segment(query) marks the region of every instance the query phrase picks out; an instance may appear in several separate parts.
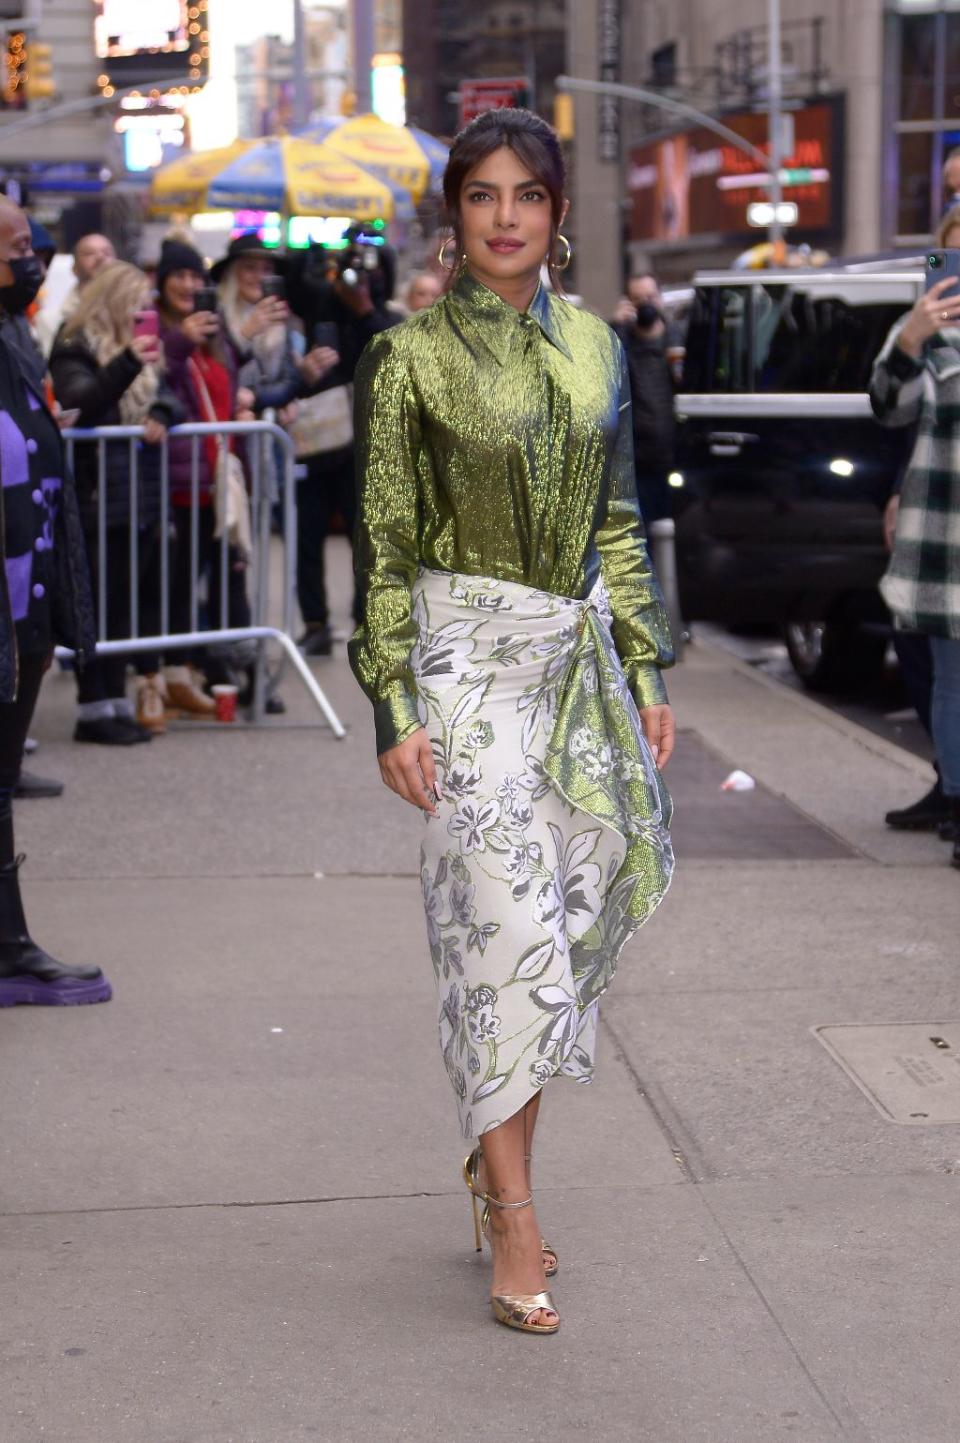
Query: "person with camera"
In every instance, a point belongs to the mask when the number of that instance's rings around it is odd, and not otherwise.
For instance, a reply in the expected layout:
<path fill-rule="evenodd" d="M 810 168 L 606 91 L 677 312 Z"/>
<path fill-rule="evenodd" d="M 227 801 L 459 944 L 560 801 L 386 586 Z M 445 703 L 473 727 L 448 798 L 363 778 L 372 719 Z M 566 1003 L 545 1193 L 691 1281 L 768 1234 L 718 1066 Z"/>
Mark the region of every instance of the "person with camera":
<path fill-rule="evenodd" d="M 178 239 L 166 239 L 155 271 L 168 387 L 179 404 L 184 422 L 253 420 L 254 394 L 239 386 L 235 358 L 219 315 L 217 290 L 209 284 L 204 260 L 192 246 Z M 246 561 L 231 548 L 228 576 L 228 617 L 221 618 L 220 543 L 216 540 L 213 495 L 221 442 L 215 435 L 197 441 L 188 437 L 172 437 L 169 449 L 171 514 L 176 534 L 176 556 L 171 580 L 170 631 L 178 633 L 194 631 L 191 601 L 193 590 L 205 577 L 209 583 L 208 611 L 210 627 L 249 625 L 250 614 L 245 581 Z M 217 664 L 203 647 L 191 651 L 183 662 L 166 667 L 167 690 L 172 707 L 189 717 L 210 718 L 216 710 L 214 700 L 203 688 L 204 681 L 219 676 Z M 195 518 L 197 527 L 198 567 L 193 575 L 192 532 Z"/>
<path fill-rule="evenodd" d="M 102 1002 L 112 997 L 110 984 L 98 966 L 70 966 L 57 961 L 34 942 L 28 932 L 19 884 L 19 871 L 24 858 L 15 852 L 12 800 L 21 765 L 24 744 L 43 678 L 58 642 L 75 650 L 79 666 L 94 651 L 96 636 L 86 557 L 74 486 L 58 425 L 29 367 L 22 367 L 0 327 L 0 446 L 3 580 L 0 590 L 0 1008 L 22 1004 L 55 1006 Z M 21 208 L 0 196 L 0 317 L 20 316 L 34 300 L 42 282 L 42 270 L 33 251 L 29 223 Z"/>
<path fill-rule="evenodd" d="M 376 230 L 361 225 L 348 229 L 346 248 L 339 250 L 319 246 L 293 261 L 288 272 L 289 299 L 294 312 L 301 318 L 310 347 L 301 363 L 303 386 L 296 419 L 291 428 L 299 458 L 306 464 L 306 476 L 297 485 L 297 592 L 305 629 L 299 643 L 307 655 L 331 655 L 332 645 L 324 559 L 325 542 L 337 522 L 352 542 L 355 518 L 355 483 L 351 385 L 360 356 L 371 337 L 399 323 L 401 318 L 388 309 L 395 282 L 395 257 Z M 360 620 L 356 598 L 352 608 L 355 621 Z"/>
<path fill-rule="evenodd" d="M 954 278 L 937 279 L 891 330 L 875 363 L 870 388 L 871 407 L 880 423 L 889 427 L 916 426 L 915 440 L 896 507 L 890 559 L 880 589 L 900 631 L 928 637 L 932 664 L 930 720 L 940 785 L 950 813 L 942 834 L 953 842 L 951 865 L 960 869 L 960 589 L 952 579 L 960 575 L 960 378 L 960 288 Z M 960 212 L 943 220 L 937 239 L 943 248 L 960 248 Z"/>
<path fill-rule="evenodd" d="M 143 444 L 138 446 L 136 472 L 131 471 L 129 441 L 76 442 L 74 456 L 83 525 L 96 593 L 103 572 L 106 606 L 102 621 L 108 638 L 130 636 L 131 544 L 137 548 L 140 634 L 156 634 L 160 628 L 160 449 L 169 427 L 179 419 L 179 408 L 163 382 L 158 322 L 148 280 L 137 267 L 120 261 L 110 263 L 84 288 L 79 302 L 59 333 L 49 362 L 55 397 L 64 410 L 75 410 L 77 426 L 144 425 Z M 110 745 L 127 745 L 150 740 L 153 733 L 164 730 L 163 688 L 157 655 L 139 654 L 136 659 L 141 676 L 136 719 L 126 692 L 126 659 L 123 655 L 95 656 L 78 676 L 78 717 L 74 734 L 75 740 Z M 101 557 L 99 513 L 104 508 L 105 548 Z M 130 536 L 135 516 L 137 536 Z"/>
<path fill-rule="evenodd" d="M 638 500 L 646 524 L 671 514 L 667 477 L 673 466 L 675 438 L 674 383 L 667 352 L 668 330 L 658 283 L 650 272 L 631 277 L 627 284 L 627 294 L 617 306 L 612 324 L 623 345 L 628 364 L 633 412 L 634 451 Z"/>

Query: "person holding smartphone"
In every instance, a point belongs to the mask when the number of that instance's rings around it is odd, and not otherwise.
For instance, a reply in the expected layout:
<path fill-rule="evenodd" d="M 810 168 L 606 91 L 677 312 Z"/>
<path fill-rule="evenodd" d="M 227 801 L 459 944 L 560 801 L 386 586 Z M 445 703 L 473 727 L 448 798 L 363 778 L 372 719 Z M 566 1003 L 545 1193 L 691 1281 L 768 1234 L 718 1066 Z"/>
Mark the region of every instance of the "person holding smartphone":
<path fill-rule="evenodd" d="M 158 317 L 147 278 L 135 265 L 112 261 L 89 282 L 57 338 L 49 363 L 55 398 L 85 428 L 113 425 L 144 425 L 144 441 L 138 449 L 136 472 L 131 473 L 129 441 L 106 441 L 101 455 L 99 443 L 76 441 L 74 457 L 83 526 L 96 595 L 101 571 L 105 577 L 106 615 L 100 620 L 108 638 L 130 636 L 131 542 L 138 553 L 140 633 L 155 634 L 160 628 L 160 446 L 180 412 L 163 379 Z M 122 655 L 95 657 L 78 676 L 78 716 L 74 733 L 75 741 L 124 746 L 151 740 L 152 733 L 164 730 L 163 684 L 157 655 L 137 654 L 141 677 L 136 714 L 126 694 L 126 658 Z M 100 555 L 99 506 L 105 507 L 105 549 Z M 135 515 L 137 535 L 130 537 Z M 131 505 L 136 485 L 136 509 Z"/>
<path fill-rule="evenodd" d="M 895 512 L 891 554 L 880 589 L 900 631 L 929 636 L 933 675 L 930 719 L 940 783 L 950 813 L 945 833 L 952 842 L 952 865 L 960 869 L 960 586 L 956 585 L 960 572 L 960 210 L 947 214 L 937 235 L 941 244 L 927 255 L 927 288 L 909 312 L 894 325 L 875 363 L 869 394 L 876 419 L 888 427 L 916 425 L 916 436 Z"/>
<path fill-rule="evenodd" d="M 290 310 L 286 302 L 281 257 L 264 247 L 257 235 L 249 234 L 234 238 L 224 256 L 211 267 L 210 278 L 217 286 L 218 302 L 228 344 L 232 347 L 240 386 L 252 394 L 251 408 L 256 414 L 266 409 L 284 410 L 300 390 L 300 372 Z"/>
<path fill-rule="evenodd" d="M 188 423 L 253 419 L 254 393 L 239 385 L 236 358 L 220 316 L 218 292 L 210 283 L 203 258 L 190 244 L 171 237 L 164 242 L 155 272 L 167 382 Z M 214 539 L 215 517 L 212 503 L 218 456 L 218 439 L 211 435 L 195 447 L 190 437 L 171 437 L 169 454 L 171 512 L 176 532 L 176 561 L 171 579 L 170 622 L 172 632 L 191 631 L 191 589 L 213 573 L 219 558 L 219 544 Z M 206 648 L 197 648 L 164 670 L 171 705 L 186 717 L 209 718 L 216 712 L 213 699 L 204 688 L 206 683 L 231 679 Z M 209 587 L 208 619 L 211 627 L 249 625 L 250 611 L 246 591 L 244 559 L 232 552 L 229 572 L 228 617 L 221 617 L 221 586 Z M 193 577 L 191 533 L 195 478 L 198 515 L 198 573 Z"/>

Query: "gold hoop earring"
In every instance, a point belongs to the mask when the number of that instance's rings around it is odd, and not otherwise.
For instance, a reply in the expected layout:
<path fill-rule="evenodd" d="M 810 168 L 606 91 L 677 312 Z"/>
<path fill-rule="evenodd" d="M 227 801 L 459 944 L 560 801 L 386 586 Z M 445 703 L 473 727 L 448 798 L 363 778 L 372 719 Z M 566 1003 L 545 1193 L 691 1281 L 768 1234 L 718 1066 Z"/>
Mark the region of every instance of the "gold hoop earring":
<path fill-rule="evenodd" d="M 567 237 L 558 233 L 556 240 L 559 247 L 560 242 L 566 248 L 565 255 L 562 261 L 558 259 L 553 262 L 558 271 L 564 271 L 569 267 L 572 257 L 572 247 Z"/>
<path fill-rule="evenodd" d="M 437 260 L 440 267 L 444 270 L 451 272 L 458 268 L 458 264 L 462 263 L 462 257 L 459 263 L 455 257 L 452 263 L 448 264 L 444 258 L 447 248 L 452 242 L 456 251 L 456 237 L 452 235 L 446 238 L 442 244 L 438 253 Z"/>

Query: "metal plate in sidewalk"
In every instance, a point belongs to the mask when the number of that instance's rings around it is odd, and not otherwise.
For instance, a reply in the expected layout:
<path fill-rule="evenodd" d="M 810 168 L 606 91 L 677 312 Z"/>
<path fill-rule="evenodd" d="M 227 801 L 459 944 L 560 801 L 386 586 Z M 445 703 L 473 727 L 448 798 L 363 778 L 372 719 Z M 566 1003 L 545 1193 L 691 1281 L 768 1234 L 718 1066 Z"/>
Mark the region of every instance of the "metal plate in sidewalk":
<path fill-rule="evenodd" d="M 887 1120 L 904 1124 L 939 1124 L 960 1123 L 960 1022 L 942 1023 L 921 1022 L 867 1025 L 823 1025 L 812 1029 L 821 1043 Z"/>
<path fill-rule="evenodd" d="M 757 783 L 755 790 L 737 793 L 721 791 L 722 780 L 744 760 L 726 757 L 712 748 L 693 730 L 680 730 L 677 748 L 664 777 L 677 807 L 672 830 L 678 858 L 720 860 L 727 862 L 755 861 L 829 861 L 851 859 L 857 855 L 849 845 L 786 800 Z"/>

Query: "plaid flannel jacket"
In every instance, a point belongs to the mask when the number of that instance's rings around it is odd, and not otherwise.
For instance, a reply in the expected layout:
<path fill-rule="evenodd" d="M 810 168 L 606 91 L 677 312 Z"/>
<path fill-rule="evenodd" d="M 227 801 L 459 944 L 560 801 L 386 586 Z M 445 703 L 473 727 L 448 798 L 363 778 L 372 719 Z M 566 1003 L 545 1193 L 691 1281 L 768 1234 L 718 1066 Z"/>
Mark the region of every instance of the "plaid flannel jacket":
<path fill-rule="evenodd" d="M 905 317 L 893 327 L 875 363 L 870 388 L 870 399 L 875 416 L 884 426 L 897 427 L 918 423 L 917 436 L 903 483 L 893 550 L 880 589 L 900 628 L 960 639 L 960 330 L 950 329 L 931 338 L 920 360 L 914 360 L 896 344 Z"/>

